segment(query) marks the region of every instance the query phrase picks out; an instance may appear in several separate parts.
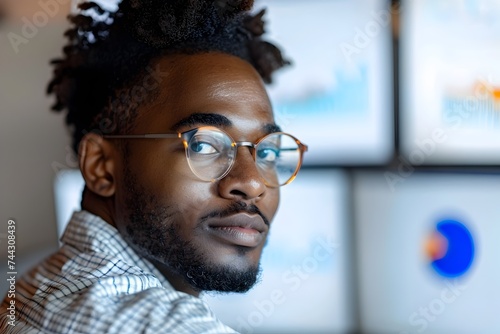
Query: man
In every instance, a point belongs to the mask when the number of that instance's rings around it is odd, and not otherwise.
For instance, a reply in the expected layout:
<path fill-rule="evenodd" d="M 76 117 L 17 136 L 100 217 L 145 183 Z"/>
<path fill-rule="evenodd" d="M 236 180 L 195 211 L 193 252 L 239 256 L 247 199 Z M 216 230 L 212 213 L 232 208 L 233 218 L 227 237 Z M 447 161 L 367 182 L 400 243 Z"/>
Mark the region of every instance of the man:
<path fill-rule="evenodd" d="M 67 32 L 70 42 L 65 49 L 65 58 L 55 61 L 55 76 L 48 89 L 57 96 L 56 110 L 67 110 L 67 122 L 73 129 L 74 146 L 78 151 L 80 169 L 85 180 L 81 211 L 74 214 L 62 238 L 62 248 L 18 282 L 15 301 L 15 321 L 10 322 L 9 312 L 1 314 L 0 327 L 10 333 L 225 333 L 234 331 L 220 322 L 198 296 L 201 291 L 244 292 L 251 288 L 259 274 L 259 261 L 279 200 L 279 187 L 292 181 L 298 171 L 306 146 L 292 136 L 282 133 L 274 121 L 271 106 L 263 84 L 271 81 L 271 73 L 286 64 L 277 48 L 259 38 L 263 34 L 262 12 L 255 16 L 248 15 L 253 1 L 124 0 L 116 13 L 108 13 L 92 2 L 81 5 L 84 14 L 72 18 L 75 27 Z M 9 307 L 13 299 L 6 298 L 2 306 Z"/>

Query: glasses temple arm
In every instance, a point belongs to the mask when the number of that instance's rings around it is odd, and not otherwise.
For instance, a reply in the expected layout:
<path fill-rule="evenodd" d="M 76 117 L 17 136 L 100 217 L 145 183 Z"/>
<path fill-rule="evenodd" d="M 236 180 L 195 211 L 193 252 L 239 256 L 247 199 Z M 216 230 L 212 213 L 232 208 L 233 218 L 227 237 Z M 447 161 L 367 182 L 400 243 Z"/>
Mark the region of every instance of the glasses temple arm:
<path fill-rule="evenodd" d="M 154 139 L 175 138 L 180 138 L 180 134 L 176 133 L 171 133 L 173 134 L 151 134 L 131 135 L 105 135 L 101 136 L 104 138 L 115 139 Z"/>

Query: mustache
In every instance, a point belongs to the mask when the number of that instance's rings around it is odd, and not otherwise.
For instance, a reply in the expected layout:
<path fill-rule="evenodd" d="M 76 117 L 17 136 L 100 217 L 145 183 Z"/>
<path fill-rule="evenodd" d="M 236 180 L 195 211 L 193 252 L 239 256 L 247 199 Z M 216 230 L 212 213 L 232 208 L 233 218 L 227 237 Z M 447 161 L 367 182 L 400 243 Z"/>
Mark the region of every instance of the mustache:
<path fill-rule="evenodd" d="M 208 219 L 217 217 L 218 218 L 224 218 L 236 214 L 243 213 L 254 214 L 258 214 L 263 220 L 265 224 L 269 226 L 269 220 L 265 216 L 259 209 L 258 207 L 252 204 L 247 204 L 243 202 L 234 202 L 224 210 L 215 210 L 206 215 L 201 218 L 201 222 L 202 222 Z"/>

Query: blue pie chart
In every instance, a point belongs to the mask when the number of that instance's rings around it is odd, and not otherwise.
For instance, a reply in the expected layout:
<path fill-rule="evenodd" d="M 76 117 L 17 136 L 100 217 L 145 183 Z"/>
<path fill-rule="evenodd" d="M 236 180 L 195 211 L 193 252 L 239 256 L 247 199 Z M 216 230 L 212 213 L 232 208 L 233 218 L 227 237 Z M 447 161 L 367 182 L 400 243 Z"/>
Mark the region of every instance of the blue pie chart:
<path fill-rule="evenodd" d="M 439 222 L 436 226 L 436 231 L 437 237 L 433 238 L 437 251 L 430 255 L 432 260 L 431 265 L 434 270 L 440 275 L 445 277 L 452 278 L 461 276 L 469 270 L 474 260 L 475 254 L 475 246 L 473 237 L 468 228 L 462 223 L 456 220 L 448 219 Z"/>

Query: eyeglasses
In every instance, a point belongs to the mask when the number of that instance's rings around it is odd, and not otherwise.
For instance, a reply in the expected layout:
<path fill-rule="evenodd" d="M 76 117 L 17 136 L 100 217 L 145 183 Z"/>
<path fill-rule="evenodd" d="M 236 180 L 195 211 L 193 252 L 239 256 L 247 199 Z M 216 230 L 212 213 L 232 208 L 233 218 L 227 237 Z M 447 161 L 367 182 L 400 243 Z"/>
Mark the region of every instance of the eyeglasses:
<path fill-rule="evenodd" d="M 307 151 L 308 147 L 290 134 L 279 132 L 269 134 L 261 138 L 255 143 L 242 141 L 236 142 L 225 132 L 215 127 L 203 126 L 180 133 L 154 134 L 128 135 L 104 135 L 103 138 L 118 139 L 159 139 L 178 138 L 182 140 L 185 150 L 187 161 L 193 173 L 201 180 L 214 182 L 223 178 L 229 173 L 235 163 L 238 147 L 246 146 L 252 148 L 252 153 L 256 166 L 266 185 L 270 187 L 277 187 L 288 184 L 294 180 L 302 164 L 303 153 Z"/>

